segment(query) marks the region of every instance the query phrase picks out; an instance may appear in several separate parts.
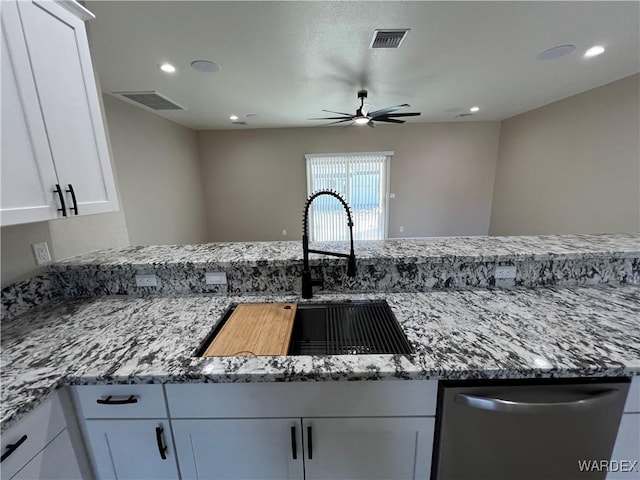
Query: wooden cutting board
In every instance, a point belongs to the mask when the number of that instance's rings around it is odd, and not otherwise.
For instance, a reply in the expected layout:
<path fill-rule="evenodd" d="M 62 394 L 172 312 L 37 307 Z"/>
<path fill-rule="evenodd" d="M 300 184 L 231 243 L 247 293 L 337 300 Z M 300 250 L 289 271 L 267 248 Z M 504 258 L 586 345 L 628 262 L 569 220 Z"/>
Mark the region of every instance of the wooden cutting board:
<path fill-rule="evenodd" d="M 293 303 L 275 303 L 273 304 L 242 304 L 237 307 L 208 347 L 203 356 L 207 357 L 218 356 L 252 356 L 287 355 L 297 304 Z"/>

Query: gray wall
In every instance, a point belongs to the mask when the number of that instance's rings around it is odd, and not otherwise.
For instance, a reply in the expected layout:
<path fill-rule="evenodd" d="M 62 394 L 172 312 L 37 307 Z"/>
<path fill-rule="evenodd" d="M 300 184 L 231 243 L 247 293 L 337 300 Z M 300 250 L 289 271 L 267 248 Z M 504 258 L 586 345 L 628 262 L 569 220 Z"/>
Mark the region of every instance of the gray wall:
<path fill-rule="evenodd" d="M 1 228 L 1 282 L 3 287 L 11 283 L 29 278 L 41 272 L 44 268 L 36 266 L 31 249 L 31 244 L 47 241 L 53 262 L 55 261 L 96 250 L 126 246 L 129 244 L 123 211 L 110 213 L 100 214 L 5 227 Z"/>
<path fill-rule="evenodd" d="M 110 133 L 114 164 L 118 181 L 122 207 L 125 213 L 131 245 L 203 243 L 206 239 L 205 210 L 197 143 L 195 131 L 175 123 L 108 95 L 104 95 L 103 99 Z"/>
<path fill-rule="evenodd" d="M 121 201 L 120 199 L 120 211 L 94 215 L 74 217 L 14 226 L 2 227 L 0 233 L 1 255 L 1 283 L 2 287 L 15 282 L 27 279 L 42 272 L 45 267 L 37 267 L 32 252 L 31 243 L 47 242 L 52 259 L 55 261 L 96 250 L 126 246 L 130 244 Z M 113 170 L 118 188 L 118 174 Z M 104 104 L 102 110 L 104 119 Z M 113 153 L 111 157 L 113 167 Z M 109 134 L 107 140 L 109 144 Z"/>
<path fill-rule="evenodd" d="M 490 235 L 518 235 L 539 234 L 640 232 L 640 136 L 639 107 L 640 75 L 634 75 L 612 83 L 525 113 L 502 122 L 490 231 Z"/>
<path fill-rule="evenodd" d="M 347 128 L 301 128 L 234 131 L 200 131 L 198 135 L 209 226 L 208 241 L 238 241 L 300 239 L 302 210 L 306 195 L 305 154 L 375 151 L 396 151 L 390 166 L 390 190 L 397 196 L 390 201 L 389 237 L 464 235 L 484 235 L 488 234 L 499 130 L 499 122 L 457 122 L 453 123 L 410 124 L 399 126 L 378 126 L 374 129 L 354 126 Z M 282 237 L 282 229 L 287 229 L 288 237 Z M 404 233 L 399 232 L 399 226 L 404 226 Z"/>

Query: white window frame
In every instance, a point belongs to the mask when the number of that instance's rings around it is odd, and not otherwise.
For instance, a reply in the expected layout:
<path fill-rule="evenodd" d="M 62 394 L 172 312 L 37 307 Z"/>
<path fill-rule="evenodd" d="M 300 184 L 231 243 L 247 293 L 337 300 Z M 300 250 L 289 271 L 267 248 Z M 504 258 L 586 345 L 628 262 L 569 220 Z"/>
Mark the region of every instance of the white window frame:
<path fill-rule="evenodd" d="M 326 153 L 316 154 L 305 154 L 307 183 L 307 195 L 311 194 L 318 188 L 314 188 L 313 176 L 309 167 L 309 160 L 317 158 L 322 158 L 360 156 L 382 156 L 386 157 L 384 163 L 384 178 L 381 186 L 384 190 L 381 194 L 383 198 L 384 205 L 383 226 L 383 239 L 387 240 L 388 236 L 389 214 L 390 180 L 390 168 L 391 160 L 395 153 L 394 151 L 371 151 L 367 152 Z M 312 233 L 311 238 L 314 238 Z M 312 229 L 310 224 L 310 230 Z"/>

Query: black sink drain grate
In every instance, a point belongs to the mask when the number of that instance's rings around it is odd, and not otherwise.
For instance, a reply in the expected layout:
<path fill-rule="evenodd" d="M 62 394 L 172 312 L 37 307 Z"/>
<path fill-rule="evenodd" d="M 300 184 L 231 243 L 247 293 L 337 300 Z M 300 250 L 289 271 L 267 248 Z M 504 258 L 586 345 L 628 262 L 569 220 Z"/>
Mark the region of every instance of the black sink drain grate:
<path fill-rule="evenodd" d="M 411 346 L 399 326 L 390 308 L 386 302 L 367 302 L 365 303 L 333 304 L 326 304 L 326 316 L 325 320 L 326 340 L 299 339 L 294 349 L 294 354 L 301 355 L 351 355 L 374 354 L 412 354 Z"/>

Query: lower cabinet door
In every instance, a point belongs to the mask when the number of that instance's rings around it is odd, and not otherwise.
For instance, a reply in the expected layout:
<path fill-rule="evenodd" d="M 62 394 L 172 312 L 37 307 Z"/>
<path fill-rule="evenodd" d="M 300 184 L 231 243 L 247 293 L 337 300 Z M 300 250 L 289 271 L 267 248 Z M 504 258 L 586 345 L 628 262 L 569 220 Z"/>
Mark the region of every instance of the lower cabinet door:
<path fill-rule="evenodd" d="M 240 480 L 302 480 L 304 475 L 301 430 L 301 423 L 299 419 L 217 419 L 195 420 L 172 420 L 172 427 L 182 479 Z"/>
<path fill-rule="evenodd" d="M 68 431 L 65 429 L 41 451 L 23 468 L 11 479 L 14 480 L 31 480 L 38 479 L 42 480 L 55 479 L 63 480 L 82 479 L 83 476 L 77 461 L 75 452 L 72 445 Z"/>
<path fill-rule="evenodd" d="M 87 438 L 96 476 L 100 479 L 155 479 L 178 479 L 176 459 L 171 444 L 171 432 L 168 420 L 130 420 L 89 420 L 85 422 Z"/>
<path fill-rule="evenodd" d="M 303 419 L 305 468 L 306 480 L 332 479 L 367 480 L 390 480 L 429 479 L 430 470 L 434 429 L 434 417 L 371 418 L 327 418 Z"/>

